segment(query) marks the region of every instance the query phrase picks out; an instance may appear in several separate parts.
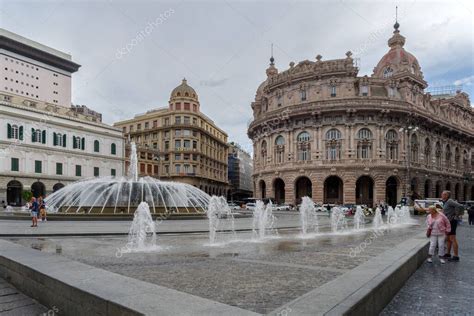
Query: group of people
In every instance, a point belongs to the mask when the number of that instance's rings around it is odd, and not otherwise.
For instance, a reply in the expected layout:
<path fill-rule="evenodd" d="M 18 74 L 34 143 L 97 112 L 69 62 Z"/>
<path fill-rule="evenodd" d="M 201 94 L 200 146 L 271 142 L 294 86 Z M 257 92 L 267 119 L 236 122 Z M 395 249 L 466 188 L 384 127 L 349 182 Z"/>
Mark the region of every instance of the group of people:
<path fill-rule="evenodd" d="M 456 238 L 456 234 L 458 223 L 461 219 L 464 212 L 464 206 L 451 198 L 451 191 L 444 191 L 441 196 L 442 204 L 437 204 L 430 206 L 426 211 L 430 212 L 427 217 L 427 235 L 430 239 L 428 262 L 433 263 L 433 258 L 436 248 L 438 248 L 438 255 L 442 264 L 446 263 L 446 260 L 455 262 L 459 262 L 459 246 Z"/>
<path fill-rule="evenodd" d="M 40 217 L 41 221 L 47 221 L 46 209 L 46 205 L 44 200 L 42 196 L 37 197 L 39 198 L 32 197 L 30 203 L 29 208 L 31 212 L 32 219 L 32 223 L 31 227 L 37 227 L 38 221 L 38 217 Z"/>

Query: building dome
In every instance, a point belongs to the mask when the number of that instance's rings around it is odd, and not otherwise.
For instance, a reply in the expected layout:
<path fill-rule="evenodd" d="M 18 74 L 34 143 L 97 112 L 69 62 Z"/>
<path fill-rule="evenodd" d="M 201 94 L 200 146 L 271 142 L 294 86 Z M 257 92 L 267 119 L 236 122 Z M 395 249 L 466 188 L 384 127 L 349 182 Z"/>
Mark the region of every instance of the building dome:
<path fill-rule="evenodd" d="M 389 78 L 395 75 L 406 72 L 423 79 L 423 75 L 421 71 L 421 68 L 416 57 L 404 49 L 405 37 L 401 35 L 398 29 L 399 26 L 398 21 L 394 26 L 395 30 L 392 37 L 388 41 L 389 51 L 383 56 L 374 69 L 373 77 L 382 78 Z"/>
<path fill-rule="evenodd" d="M 187 84 L 187 81 L 184 77 L 181 84 L 171 91 L 170 100 L 177 99 L 188 99 L 196 101 L 198 101 L 198 97 L 196 91 L 191 87 Z"/>

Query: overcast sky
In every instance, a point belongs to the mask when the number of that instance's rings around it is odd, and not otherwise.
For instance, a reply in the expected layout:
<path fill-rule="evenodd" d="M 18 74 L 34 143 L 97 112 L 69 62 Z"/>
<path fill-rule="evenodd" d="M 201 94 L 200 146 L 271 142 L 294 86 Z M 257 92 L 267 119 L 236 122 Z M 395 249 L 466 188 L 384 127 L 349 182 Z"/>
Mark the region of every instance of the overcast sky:
<path fill-rule="evenodd" d="M 319 53 L 326 59 L 344 58 L 347 51 L 351 50 L 360 61 L 359 75 L 370 75 L 378 60 L 388 51 L 387 40 L 392 34 L 395 15 L 395 5 L 399 6 L 400 31 L 406 38 L 405 48 L 416 56 L 431 87 L 463 83 L 463 90 L 472 95 L 474 78 L 473 16 L 474 6 L 472 1 L 353 1 L 345 0 L 323 1 L 179 1 L 171 2 L 149 1 L 12 1 L 0 0 L 1 27 L 54 48 L 71 54 L 74 61 L 83 66 L 73 76 L 73 103 L 86 105 L 103 113 L 104 121 L 109 123 L 128 118 L 153 108 L 166 106 L 172 89 L 185 77 L 199 95 L 201 110 L 229 134 L 229 140 L 237 141 L 250 150 L 246 131 L 251 115 L 250 104 L 254 98 L 256 89 L 266 76 L 271 43 L 274 43 L 274 55 L 278 70 L 287 69 L 290 61 L 313 60 Z"/>

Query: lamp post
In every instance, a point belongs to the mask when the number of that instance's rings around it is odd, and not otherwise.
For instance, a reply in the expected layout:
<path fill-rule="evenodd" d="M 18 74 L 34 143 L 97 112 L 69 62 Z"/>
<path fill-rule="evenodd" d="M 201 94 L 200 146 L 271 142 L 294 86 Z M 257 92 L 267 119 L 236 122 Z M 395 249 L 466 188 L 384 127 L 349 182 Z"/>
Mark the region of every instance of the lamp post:
<path fill-rule="evenodd" d="M 405 189 L 404 195 L 406 198 L 409 192 L 409 189 L 411 189 L 411 174 L 410 176 L 411 170 L 411 135 L 420 129 L 416 126 L 410 125 L 405 126 L 407 127 L 403 127 L 399 129 L 399 132 L 404 133 L 405 133 L 406 137 L 405 139 L 406 145 L 405 144 L 406 151 L 405 166 L 406 170 L 406 174 Z"/>

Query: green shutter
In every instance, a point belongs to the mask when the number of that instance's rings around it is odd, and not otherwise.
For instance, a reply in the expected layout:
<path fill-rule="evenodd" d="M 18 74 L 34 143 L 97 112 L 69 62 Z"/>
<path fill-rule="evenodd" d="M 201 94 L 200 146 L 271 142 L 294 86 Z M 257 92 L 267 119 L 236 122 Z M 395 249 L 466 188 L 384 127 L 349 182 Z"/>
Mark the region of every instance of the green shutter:
<path fill-rule="evenodd" d="M 35 160 L 35 173 L 42 173 L 42 161 Z"/>
<path fill-rule="evenodd" d="M 57 146 L 57 135 L 54 131 L 53 133 L 53 145 L 56 146 Z"/>
<path fill-rule="evenodd" d="M 63 147 L 66 147 L 66 143 L 67 137 L 65 133 L 63 136 Z"/>
<path fill-rule="evenodd" d="M 85 148 L 85 140 L 84 136 L 81 140 L 81 149 L 84 150 Z"/>
<path fill-rule="evenodd" d="M 12 138 L 12 128 L 11 124 L 7 124 L 7 136 L 9 139 Z"/>
<path fill-rule="evenodd" d="M 43 130 L 42 133 L 42 143 L 45 144 L 46 144 L 46 130 Z"/>
<path fill-rule="evenodd" d="M 19 139 L 22 140 L 23 140 L 23 126 L 20 126 L 19 129 Z"/>
<path fill-rule="evenodd" d="M 111 176 L 115 177 L 116 175 L 116 169 L 111 169 Z"/>
<path fill-rule="evenodd" d="M 19 171 L 19 159 L 17 158 L 11 158 L 11 171 Z"/>
<path fill-rule="evenodd" d="M 56 163 L 56 174 L 58 175 L 62 175 L 62 163 Z"/>
<path fill-rule="evenodd" d="M 94 152 L 99 152 L 99 142 L 100 141 L 96 140 L 94 142 Z"/>
<path fill-rule="evenodd" d="M 32 141 L 33 143 L 36 142 L 36 135 L 35 130 L 33 127 L 31 130 Z"/>
<path fill-rule="evenodd" d="M 113 143 L 111 145 L 111 153 L 112 155 L 116 155 L 116 145 L 117 144 Z"/>
<path fill-rule="evenodd" d="M 76 149 L 76 138 L 77 137 L 73 136 L 73 149 Z"/>

